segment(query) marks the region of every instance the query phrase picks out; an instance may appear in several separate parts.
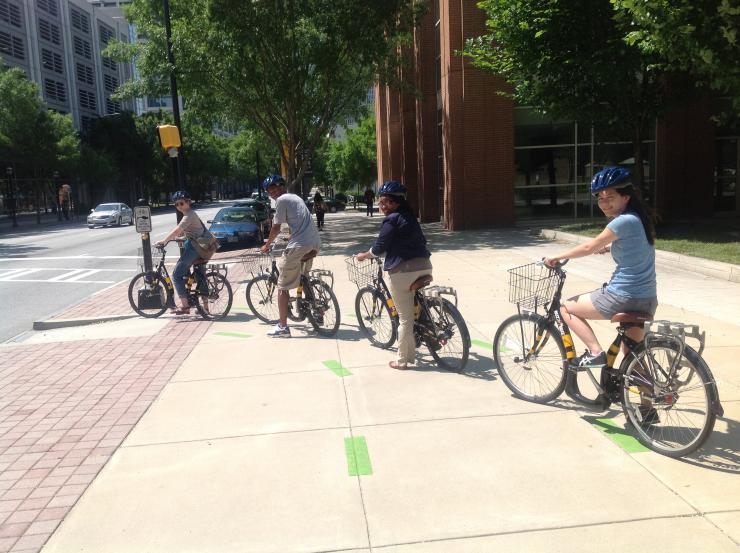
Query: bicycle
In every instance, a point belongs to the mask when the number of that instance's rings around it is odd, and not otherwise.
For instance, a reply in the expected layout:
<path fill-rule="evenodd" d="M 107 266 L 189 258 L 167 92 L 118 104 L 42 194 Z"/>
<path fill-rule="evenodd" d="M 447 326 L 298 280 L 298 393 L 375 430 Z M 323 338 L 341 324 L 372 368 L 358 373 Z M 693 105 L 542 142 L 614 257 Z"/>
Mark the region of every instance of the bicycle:
<path fill-rule="evenodd" d="M 550 268 L 539 262 L 510 269 L 509 301 L 517 304 L 518 313 L 505 320 L 498 329 L 494 338 L 493 353 L 500 377 L 517 398 L 540 403 L 551 402 L 564 391 L 577 403 L 596 409 L 607 410 L 612 403 L 620 404 L 628 422 L 634 429 L 640 442 L 654 451 L 672 457 L 681 457 L 699 448 L 711 433 L 717 416 L 723 415 L 716 384 L 709 368 L 702 357 L 705 335 L 697 326 L 667 321 L 652 321 L 652 315 L 636 312 L 615 314 L 610 321 L 618 324 L 616 337 L 606 352 L 607 361 L 597 381 L 590 367 L 575 366 L 576 353 L 568 326 L 560 317 L 561 296 L 566 277 L 561 265 Z M 578 386 L 577 375 L 585 371 L 598 394 L 595 399 L 585 397 Z M 645 328 L 647 332 L 640 343 L 625 334 L 633 327 Z M 686 337 L 699 341 L 698 351 L 686 343 Z M 622 346 L 625 355 L 616 369 L 615 361 Z M 537 313 L 542 307 L 545 314 Z"/>
<path fill-rule="evenodd" d="M 220 320 L 228 315 L 233 301 L 233 293 L 227 278 L 227 269 L 225 264 L 210 264 L 200 258 L 191 266 L 186 285 L 188 303 L 195 308 L 204 320 Z M 155 318 L 160 316 L 169 308 L 174 308 L 174 287 L 165 263 L 166 254 L 165 245 L 154 247 L 159 258 L 153 271 L 143 271 L 133 277 L 128 289 L 128 298 L 131 306 L 137 314 L 147 318 Z"/>
<path fill-rule="evenodd" d="M 463 371 L 468 359 L 471 342 L 467 326 L 457 307 L 457 293 L 452 287 L 428 286 L 432 280 L 431 275 L 425 275 L 416 280 L 410 287 L 414 292 L 415 313 L 414 332 L 417 348 L 425 344 L 438 365 L 448 370 L 459 372 Z M 377 347 L 388 349 L 396 342 L 398 334 L 399 317 L 388 287 L 383 277 L 382 264 L 378 258 L 360 262 L 353 256 L 345 259 L 349 278 L 358 288 L 355 303 L 355 311 L 361 332 Z M 447 299 L 442 296 L 454 297 L 454 303 Z"/>
<path fill-rule="evenodd" d="M 316 256 L 318 252 L 314 251 L 302 258 L 301 277 L 295 295 L 290 297 L 288 315 L 290 321 L 301 322 L 307 319 L 318 334 L 329 337 L 335 335 L 339 329 L 341 315 L 337 299 L 333 291 L 333 274 L 330 270 L 314 269 L 304 272 L 305 263 Z M 258 252 L 245 255 L 242 260 L 246 272 L 253 276 L 246 288 L 246 302 L 254 315 L 264 322 L 274 324 L 278 322 L 279 318 L 277 286 L 279 274 L 276 258 L 271 251 L 269 255 Z M 324 280 L 331 280 L 331 285 Z"/>

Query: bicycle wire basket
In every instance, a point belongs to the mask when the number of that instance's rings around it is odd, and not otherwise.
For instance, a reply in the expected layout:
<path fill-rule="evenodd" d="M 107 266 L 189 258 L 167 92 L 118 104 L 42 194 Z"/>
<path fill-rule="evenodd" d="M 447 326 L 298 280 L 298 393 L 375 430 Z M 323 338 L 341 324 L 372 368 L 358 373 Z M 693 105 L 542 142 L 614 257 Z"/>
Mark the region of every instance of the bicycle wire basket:
<path fill-rule="evenodd" d="M 271 267 L 271 259 L 269 254 L 265 254 L 258 250 L 253 250 L 242 255 L 240 259 L 245 272 L 248 278 L 255 278 L 261 274 L 265 273 Z"/>
<path fill-rule="evenodd" d="M 360 261 L 353 256 L 352 256 L 345 259 L 349 280 L 359 288 L 362 288 L 369 285 L 372 285 L 377 277 L 378 271 L 378 266 L 375 259 Z"/>
<path fill-rule="evenodd" d="M 508 270 L 509 276 L 509 302 L 517 304 L 521 308 L 528 309 L 536 311 L 538 307 L 550 302 L 558 285 L 559 277 L 557 273 L 542 263 L 532 263 L 516 267 Z"/>

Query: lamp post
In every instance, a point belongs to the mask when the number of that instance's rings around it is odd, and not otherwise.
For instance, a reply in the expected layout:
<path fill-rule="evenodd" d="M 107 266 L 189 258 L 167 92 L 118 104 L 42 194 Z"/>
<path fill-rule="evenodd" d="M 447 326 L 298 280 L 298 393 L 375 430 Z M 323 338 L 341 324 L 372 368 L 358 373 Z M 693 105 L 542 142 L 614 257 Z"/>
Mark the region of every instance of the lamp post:
<path fill-rule="evenodd" d="M 8 191 L 8 201 L 12 222 L 12 226 L 14 228 L 18 226 L 16 218 L 16 202 L 12 178 L 14 172 L 12 166 L 8 166 L 6 169 L 6 173 L 8 181 L 7 185 Z"/>
<path fill-rule="evenodd" d="M 169 2 L 168 0 L 163 0 L 164 19 L 166 39 L 167 56 L 170 67 L 170 81 L 173 116 L 175 125 L 182 133 L 182 127 L 179 106 L 179 98 L 177 88 L 175 69 L 176 68 L 174 54 L 172 50 L 172 39 Z M 182 144 L 178 144 L 178 155 L 173 158 L 173 164 L 176 168 L 176 172 L 175 179 L 176 185 L 175 189 L 184 190 L 186 186 Z"/>
<path fill-rule="evenodd" d="M 62 221 L 61 204 L 62 204 L 61 199 L 61 195 L 58 182 L 59 178 L 59 171 L 54 171 L 53 175 L 53 179 L 55 191 L 55 195 L 57 202 L 57 209 L 58 221 Z"/>

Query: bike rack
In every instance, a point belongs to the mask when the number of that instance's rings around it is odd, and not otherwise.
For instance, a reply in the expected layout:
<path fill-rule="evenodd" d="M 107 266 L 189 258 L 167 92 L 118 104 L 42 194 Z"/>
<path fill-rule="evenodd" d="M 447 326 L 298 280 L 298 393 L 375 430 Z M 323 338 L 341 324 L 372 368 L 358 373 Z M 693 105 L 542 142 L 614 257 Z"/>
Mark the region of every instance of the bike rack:
<path fill-rule="evenodd" d="M 225 278 L 228 274 L 228 268 L 226 264 L 222 263 L 208 263 L 206 267 L 210 271 L 215 271 L 219 273 L 223 273 L 223 275 Z"/>
<path fill-rule="evenodd" d="M 329 270 L 321 269 L 313 269 L 309 271 L 309 275 L 314 278 L 318 279 L 328 284 L 333 291 L 334 280 L 333 272 Z M 326 279 L 330 279 L 328 283 Z"/>
<path fill-rule="evenodd" d="M 699 325 L 693 324 L 687 324 L 665 320 L 658 320 L 646 322 L 644 327 L 646 331 L 646 340 L 651 335 L 679 338 L 684 343 L 686 337 L 697 340 L 699 344 L 698 354 L 701 355 L 705 346 L 705 332 L 699 330 Z"/>
<path fill-rule="evenodd" d="M 423 294 L 428 297 L 433 298 L 438 298 L 442 296 L 450 296 L 454 299 L 453 304 L 457 307 L 458 302 L 458 298 L 456 290 L 454 288 L 445 286 L 436 285 L 429 287 L 423 289 Z"/>

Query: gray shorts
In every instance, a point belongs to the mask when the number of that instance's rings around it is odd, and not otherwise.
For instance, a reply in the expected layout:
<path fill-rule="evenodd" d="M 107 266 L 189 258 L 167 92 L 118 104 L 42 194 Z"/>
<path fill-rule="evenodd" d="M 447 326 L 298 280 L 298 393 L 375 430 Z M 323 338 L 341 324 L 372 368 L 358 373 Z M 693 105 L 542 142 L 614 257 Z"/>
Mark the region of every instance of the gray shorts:
<path fill-rule="evenodd" d="M 658 304 L 657 298 L 630 298 L 614 294 L 606 290 L 604 286 L 590 293 L 590 298 L 594 306 L 606 319 L 610 319 L 614 314 L 622 312 L 637 312 L 655 314 Z"/>

